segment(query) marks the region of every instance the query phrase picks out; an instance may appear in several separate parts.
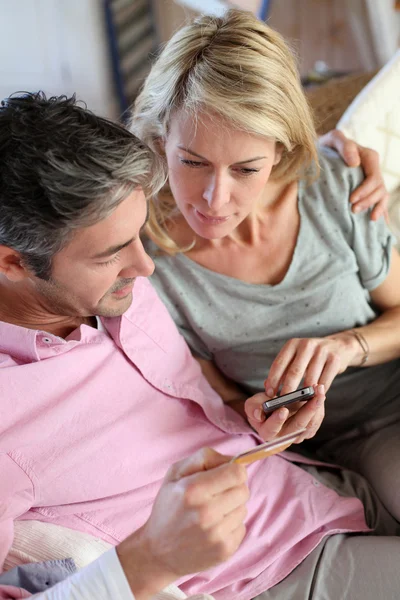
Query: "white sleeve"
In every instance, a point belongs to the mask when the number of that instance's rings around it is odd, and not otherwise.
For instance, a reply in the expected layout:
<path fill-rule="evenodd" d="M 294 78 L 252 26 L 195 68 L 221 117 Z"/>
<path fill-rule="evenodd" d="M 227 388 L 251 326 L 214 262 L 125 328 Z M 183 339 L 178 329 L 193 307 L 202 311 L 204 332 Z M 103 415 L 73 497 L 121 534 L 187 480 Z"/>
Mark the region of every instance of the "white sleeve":
<path fill-rule="evenodd" d="M 120 563 L 115 548 L 113 548 L 102 555 L 96 560 L 78 572 L 46 591 L 29 597 L 38 600 L 135 600 Z"/>

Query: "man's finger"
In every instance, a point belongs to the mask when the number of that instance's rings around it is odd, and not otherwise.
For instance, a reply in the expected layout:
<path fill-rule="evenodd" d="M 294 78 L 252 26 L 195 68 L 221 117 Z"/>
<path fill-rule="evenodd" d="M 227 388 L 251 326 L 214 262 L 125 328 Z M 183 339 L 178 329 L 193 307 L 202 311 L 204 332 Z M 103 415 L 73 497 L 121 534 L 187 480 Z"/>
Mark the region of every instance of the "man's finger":
<path fill-rule="evenodd" d="M 209 502 L 208 506 L 210 517 L 210 526 L 212 526 L 231 513 L 244 506 L 248 500 L 250 495 L 248 486 L 244 484 L 233 489 L 229 489 L 216 496 Z"/>
<path fill-rule="evenodd" d="M 203 471 L 207 471 L 213 469 L 229 462 L 231 457 L 222 455 L 210 448 L 203 448 L 192 455 L 178 462 L 171 466 L 167 473 L 166 478 L 167 481 L 177 481 L 184 477 L 186 477 Z"/>
<path fill-rule="evenodd" d="M 360 157 L 359 146 L 353 141 L 347 138 L 342 131 L 335 129 L 320 137 L 319 142 L 323 145 L 333 148 L 340 154 L 345 162 L 351 167 L 356 167 L 360 165 Z"/>
<path fill-rule="evenodd" d="M 361 204 L 359 203 L 364 202 L 367 204 L 363 207 L 371 206 L 372 202 L 369 201 L 369 197 L 374 194 L 375 194 L 378 199 L 386 198 L 386 191 L 383 184 L 382 179 L 371 178 L 363 181 L 360 185 L 350 196 L 350 203 L 353 205 Z"/>
<path fill-rule="evenodd" d="M 372 149 L 361 146 L 359 146 L 359 152 L 362 164 L 363 169 L 366 177 L 372 176 L 376 173 L 380 173 L 380 158 L 378 152 Z"/>
<path fill-rule="evenodd" d="M 193 504 L 199 503 L 203 503 L 205 498 L 210 498 L 213 496 L 218 495 L 227 490 L 240 486 L 247 481 L 247 475 L 245 467 L 241 465 L 230 462 L 228 464 L 224 464 L 206 471 L 195 473 L 185 478 L 184 483 L 186 487 L 191 487 L 191 500 Z"/>

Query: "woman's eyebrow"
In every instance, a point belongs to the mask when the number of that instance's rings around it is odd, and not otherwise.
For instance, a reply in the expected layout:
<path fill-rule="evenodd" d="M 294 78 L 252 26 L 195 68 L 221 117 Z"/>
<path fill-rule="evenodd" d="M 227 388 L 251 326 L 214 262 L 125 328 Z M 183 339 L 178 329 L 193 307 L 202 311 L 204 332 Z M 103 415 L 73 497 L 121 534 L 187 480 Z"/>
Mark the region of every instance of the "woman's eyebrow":
<path fill-rule="evenodd" d="M 190 154 L 207 161 L 208 163 L 208 159 L 201 155 L 184 146 L 178 145 L 178 148 Z M 268 157 L 264 156 L 258 156 L 235 163 L 233 164 L 237 165 L 244 164 L 257 161 L 262 159 L 266 159 Z"/>
<path fill-rule="evenodd" d="M 179 145 L 178 144 L 178 148 L 188 153 L 204 160 L 208 160 L 208 159 L 186 147 Z"/>

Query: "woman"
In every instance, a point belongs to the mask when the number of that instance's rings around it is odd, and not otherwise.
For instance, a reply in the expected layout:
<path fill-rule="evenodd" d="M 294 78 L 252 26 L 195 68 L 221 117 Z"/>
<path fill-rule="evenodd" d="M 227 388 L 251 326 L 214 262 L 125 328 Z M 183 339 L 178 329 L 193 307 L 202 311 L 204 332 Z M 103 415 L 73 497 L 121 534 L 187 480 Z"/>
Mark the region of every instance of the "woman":
<path fill-rule="evenodd" d="M 230 11 L 221 19 L 204 17 L 177 32 L 159 56 L 136 103 L 131 129 L 166 159 L 171 195 L 153 200 L 148 228 L 156 269 L 153 282 L 201 364 L 208 379 L 228 403 L 259 393 L 245 403 L 249 422 L 266 440 L 304 426 L 308 427 L 309 447 L 321 457 L 359 471 L 368 479 L 389 511 L 400 521 L 400 398 L 400 261 L 383 219 L 372 223 L 368 215 L 351 212 L 348 199 L 363 179 L 361 170 L 348 168 L 332 151 L 316 149 L 314 128 L 292 55 L 280 36 L 248 13 Z M 294 390 L 301 383 L 329 388 L 324 420 L 323 388 L 318 388 L 317 398 L 293 413 L 281 408 L 264 421 L 260 408 L 265 397 Z"/>

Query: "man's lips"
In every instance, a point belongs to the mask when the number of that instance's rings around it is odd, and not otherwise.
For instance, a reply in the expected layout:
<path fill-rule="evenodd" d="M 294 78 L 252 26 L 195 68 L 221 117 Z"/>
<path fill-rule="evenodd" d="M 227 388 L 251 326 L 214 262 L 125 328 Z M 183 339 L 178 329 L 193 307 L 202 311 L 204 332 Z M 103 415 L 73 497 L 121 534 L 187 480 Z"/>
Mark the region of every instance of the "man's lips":
<path fill-rule="evenodd" d="M 132 291 L 135 281 L 133 281 L 128 284 L 127 283 L 124 287 L 112 292 L 113 295 L 117 297 L 123 297 L 127 295 Z"/>

